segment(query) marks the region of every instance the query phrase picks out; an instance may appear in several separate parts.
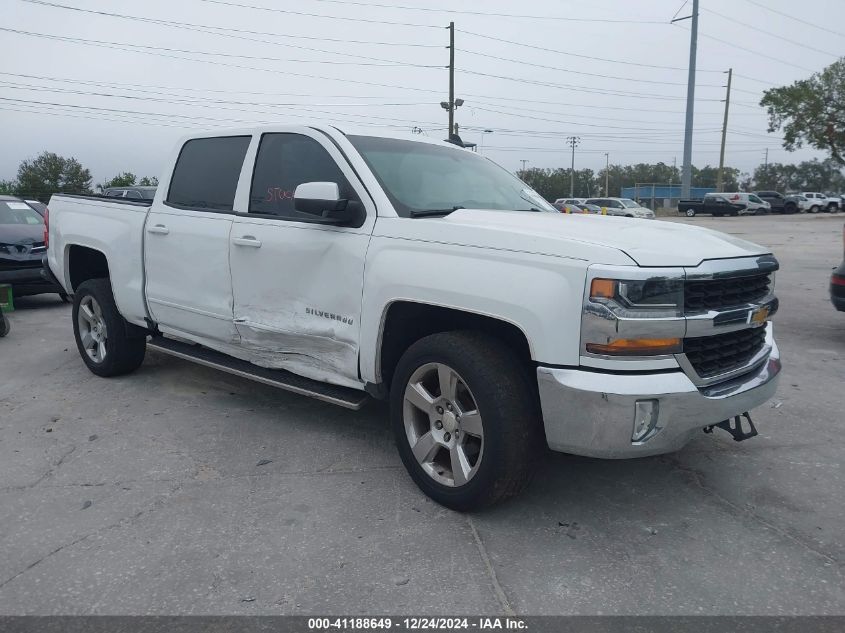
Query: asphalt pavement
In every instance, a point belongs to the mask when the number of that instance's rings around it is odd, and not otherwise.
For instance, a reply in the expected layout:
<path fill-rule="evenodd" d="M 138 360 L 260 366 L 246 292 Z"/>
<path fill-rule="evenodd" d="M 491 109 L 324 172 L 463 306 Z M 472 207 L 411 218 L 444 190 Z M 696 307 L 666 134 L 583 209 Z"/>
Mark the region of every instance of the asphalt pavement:
<path fill-rule="evenodd" d="M 677 454 L 627 461 L 604 461 L 551 453 L 542 456 L 539 476 L 526 494 L 502 506 L 473 515 L 454 513 L 427 500 L 406 475 L 392 441 L 384 404 L 351 412 L 152 352 L 136 374 L 114 379 L 98 379 L 85 368 L 74 345 L 69 307 L 53 295 L 19 300 L 0 354 L 0 614 L 845 614 L 845 445 L 843 441 L 845 390 L 845 313 L 836 313 L 826 295 L 830 270 L 842 259 L 843 214 L 811 216 L 671 219 L 716 228 L 772 247 L 782 265 L 776 282 L 781 303 L 774 327 L 785 365 L 777 399 L 752 412 L 761 436 L 738 444 L 725 433 L 702 434 Z"/>

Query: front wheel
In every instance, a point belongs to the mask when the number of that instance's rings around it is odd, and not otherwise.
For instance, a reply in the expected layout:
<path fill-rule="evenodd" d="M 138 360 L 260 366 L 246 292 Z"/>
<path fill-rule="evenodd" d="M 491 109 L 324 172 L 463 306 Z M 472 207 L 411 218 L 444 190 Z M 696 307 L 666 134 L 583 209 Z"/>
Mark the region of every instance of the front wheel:
<path fill-rule="evenodd" d="M 689 217 L 694 217 L 696 214 L 695 210 L 690 208 L 686 210 L 686 216 Z"/>
<path fill-rule="evenodd" d="M 10 330 L 10 323 L 7 317 L 0 312 L 0 338 L 5 337 Z"/>
<path fill-rule="evenodd" d="M 810 209 L 810 213 L 819 213 L 820 209 L 819 205 L 813 205 Z"/>
<path fill-rule="evenodd" d="M 75 338 L 80 355 L 91 372 L 103 378 L 125 374 L 135 370 L 143 362 L 146 346 L 146 331 L 126 322 L 120 314 L 115 304 L 109 279 L 93 279 L 84 282 L 78 287 L 74 295 L 73 310 L 73 321 Z"/>
<path fill-rule="evenodd" d="M 540 442 L 541 423 L 536 392 L 518 358 L 497 340 L 476 332 L 448 332 L 428 336 L 414 343 L 402 356 L 394 374 L 390 396 L 392 425 L 400 456 L 412 479 L 424 493 L 440 504 L 458 511 L 474 510 L 502 501 L 519 493 L 530 481 Z"/>

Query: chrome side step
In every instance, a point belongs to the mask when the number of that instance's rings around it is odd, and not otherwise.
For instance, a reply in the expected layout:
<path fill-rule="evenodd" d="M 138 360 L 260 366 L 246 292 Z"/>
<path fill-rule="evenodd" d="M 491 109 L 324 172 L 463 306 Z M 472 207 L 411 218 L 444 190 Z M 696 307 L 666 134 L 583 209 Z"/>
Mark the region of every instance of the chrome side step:
<path fill-rule="evenodd" d="M 302 377 L 284 370 L 266 369 L 253 364 L 201 346 L 182 342 L 160 336 L 153 336 L 147 343 L 147 347 L 163 353 L 281 389 L 320 400 L 354 410 L 360 410 L 370 398 L 365 392 L 341 386 L 333 385 Z"/>

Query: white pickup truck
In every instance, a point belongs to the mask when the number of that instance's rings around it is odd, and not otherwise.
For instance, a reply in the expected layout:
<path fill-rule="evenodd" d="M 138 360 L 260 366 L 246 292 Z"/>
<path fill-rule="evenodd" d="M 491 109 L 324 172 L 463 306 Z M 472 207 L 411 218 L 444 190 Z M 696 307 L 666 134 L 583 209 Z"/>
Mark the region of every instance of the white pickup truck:
<path fill-rule="evenodd" d="M 73 298 L 73 326 L 82 361 L 98 376 L 113 376 L 137 369 L 149 348 L 354 409 L 373 398 L 389 399 L 391 423 L 401 457 L 415 483 L 430 497 L 451 508 L 469 510 L 500 501 L 523 489 L 542 448 L 602 458 L 630 458 L 678 450 L 696 434 L 719 425 L 739 441 L 757 433 L 740 415 L 773 397 L 781 366 L 770 319 L 777 309 L 773 278 L 779 263 L 766 248 L 710 230 L 676 223 L 560 213 L 519 180 L 489 160 L 454 145 L 425 138 L 345 133 L 331 126 L 271 127 L 188 136 L 175 147 L 152 203 L 55 194 L 49 204 L 47 270 Z"/>

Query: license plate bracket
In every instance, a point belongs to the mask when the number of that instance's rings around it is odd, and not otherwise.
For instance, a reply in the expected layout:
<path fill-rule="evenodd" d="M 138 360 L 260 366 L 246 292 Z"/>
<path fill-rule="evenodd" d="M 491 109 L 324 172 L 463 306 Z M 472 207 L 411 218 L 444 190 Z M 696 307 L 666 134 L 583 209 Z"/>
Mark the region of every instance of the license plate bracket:
<path fill-rule="evenodd" d="M 706 427 L 703 429 L 705 433 L 712 433 L 714 428 L 719 428 L 724 430 L 730 434 L 735 441 L 740 442 L 759 435 L 748 411 L 736 416 L 732 419 L 725 420 L 717 424 Z M 748 430 L 743 427 L 743 419 L 745 420 Z"/>

